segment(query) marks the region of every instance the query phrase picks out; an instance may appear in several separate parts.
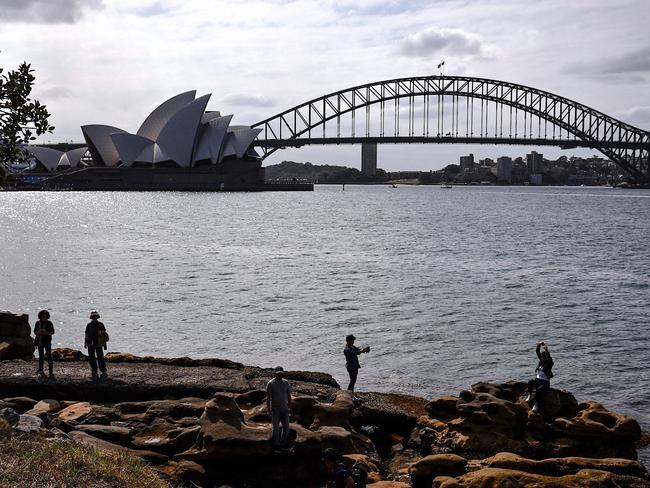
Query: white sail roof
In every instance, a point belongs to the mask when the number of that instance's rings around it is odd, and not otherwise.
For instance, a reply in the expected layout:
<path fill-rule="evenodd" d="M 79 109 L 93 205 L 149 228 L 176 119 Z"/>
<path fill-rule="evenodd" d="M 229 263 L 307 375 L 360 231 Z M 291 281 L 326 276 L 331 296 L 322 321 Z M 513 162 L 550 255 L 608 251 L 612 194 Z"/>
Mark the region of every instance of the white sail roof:
<path fill-rule="evenodd" d="M 84 137 L 93 156 L 98 156 L 103 164 L 107 166 L 115 166 L 120 160 L 120 156 L 110 135 L 118 133 L 126 133 L 123 130 L 116 127 L 104 125 L 95 124 L 93 125 L 86 125 L 81 127 Z"/>
<path fill-rule="evenodd" d="M 146 118 L 138 130 L 137 135 L 148 138 L 153 141 L 157 139 L 165 126 L 173 116 L 195 99 L 196 91 L 192 90 L 172 97 L 161 104 Z"/>
<path fill-rule="evenodd" d="M 49 148 L 45 147 L 40 147 L 36 146 L 29 148 L 29 152 L 49 171 L 54 171 L 58 166 L 62 156 L 65 154 L 64 152 Z"/>
<path fill-rule="evenodd" d="M 167 123 L 160 133 L 156 141 L 167 155 L 181 167 L 191 167 L 193 159 L 192 155 L 196 142 L 199 125 L 209 99 L 211 95 L 205 95 L 198 98 L 177 112 Z"/>

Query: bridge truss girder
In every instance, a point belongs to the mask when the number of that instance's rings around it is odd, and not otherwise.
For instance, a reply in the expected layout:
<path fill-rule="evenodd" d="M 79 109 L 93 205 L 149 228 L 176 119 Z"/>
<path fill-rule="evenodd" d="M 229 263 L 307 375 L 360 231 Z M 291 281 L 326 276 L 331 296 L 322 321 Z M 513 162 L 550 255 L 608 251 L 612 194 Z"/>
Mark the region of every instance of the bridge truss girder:
<path fill-rule="evenodd" d="M 635 180 L 649 182 L 648 156 L 650 149 L 650 133 L 625 123 L 587 106 L 554 94 L 526 86 L 501 81 L 478 78 L 449 76 L 431 76 L 390 80 L 363 85 L 336 92 L 311 100 L 253 125 L 263 130 L 254 144 L 262 149 L 265 157 L 282 147 L 329 143 L 363 142 L 372 139 L 376 142 L 478 143 L 487 144 L 522 144 L 591 147 L 598 150 L 620 166 Z M 373 137 L 371 133 L 371 107 L 379 107 L 379 135 Z M 349 137 L 342 133 L 342 118 L 349 115 L 351 124 Z M 450 132 L 445 132 L 445 108 L 452 110 Z M 392 135 L 388 129 L 386 118 L 388 104 L 392 106 Z M 327 137 L 328 122 L 336 123 L 336 137 Z M 363 118 L 364 130 L 358 136 L 356 128 L 359 112 Z M 459 117 L 461 99 L 465 101 L 465 118 Z M 523 137 L 519 136 L 521 115 L 523 114 Z M 537 123 L 537 138 L 533 137 L 534 129 L 533 116 Z M 421 121 L 415 114 L 422 107 Z M 490 103 L 494 104 L 493 113 L 489 113 Z M 542 138 L 542 120 L 544 129 Z"/>

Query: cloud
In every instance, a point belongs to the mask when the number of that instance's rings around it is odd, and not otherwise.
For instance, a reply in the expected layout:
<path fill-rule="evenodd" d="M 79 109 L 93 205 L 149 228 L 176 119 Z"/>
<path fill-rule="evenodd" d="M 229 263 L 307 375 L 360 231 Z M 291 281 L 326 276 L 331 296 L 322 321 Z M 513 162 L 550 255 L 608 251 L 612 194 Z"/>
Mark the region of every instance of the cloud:
<path fill-rule="evenodd" d="M 227 95 L 221 99 L 222 102 L 229 105 L 239 106 L 260 107 L 271 107 L 276 104 L 275 100 L 260 94 L 238 93 Z"/>
<path fill-rule="evenodd" d="M 430 28 L 407 36 L 399 45 L 398 52 L 403 55 L 409 57 L 428 58 L 432 56 L 441 54 L 463 56 L 478 58 L 489 58 L 491 55 L 478 37 L 458 29 L 434 28 Z"/>
<path fill-rule="evenodd" d="M 84 10 L 93 9 L 99 9 L 103 8 L 103 0 L 0 0 L 0 20 L 8 22 L 25 23 L 75 23 L 83 16 Z"/>
<path fill-rule="evenodd" d="M 588 74 L 603 75 L 607 76 L 612 75 L 638 76 L 640 74 L 650 73 L 650 46 L 615 56 L 603 57 L 597 60 L 592 60 L 584 62 L 578 62 L 570 64 L 566 67 L 566 71 L 573 74 Z"/>
<path fill-rule="evenodd" d="M 619 117 L 623 120 L 637 126 L 637 127 L 646 128 L 650 127 L 650 106 L 636 106 L 620 112 L 618 113 Z"/>

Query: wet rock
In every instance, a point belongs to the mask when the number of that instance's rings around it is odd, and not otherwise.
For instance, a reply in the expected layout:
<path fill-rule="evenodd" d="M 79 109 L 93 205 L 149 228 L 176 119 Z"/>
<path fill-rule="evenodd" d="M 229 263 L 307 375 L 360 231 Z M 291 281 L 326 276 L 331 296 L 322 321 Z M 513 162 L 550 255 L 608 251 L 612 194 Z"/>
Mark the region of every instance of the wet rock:
<path fill-rule="evenodd" d="M 92 436 L 109 442 L 115 444 L 125 446 L 129 445 L 131 438 L 131 429 L 125 427 L 121 427 L 108 425 L 78 425 L 75 430 L 86 433 Z"/>
<path fill-rule="evenodd" d="M 57 418 L 62 421 L 67 422 L 73 421 L 78 422 L 92 413 L 92 408 L 89 402 L 77 402 L 65 408 L 58 413 Z"/>

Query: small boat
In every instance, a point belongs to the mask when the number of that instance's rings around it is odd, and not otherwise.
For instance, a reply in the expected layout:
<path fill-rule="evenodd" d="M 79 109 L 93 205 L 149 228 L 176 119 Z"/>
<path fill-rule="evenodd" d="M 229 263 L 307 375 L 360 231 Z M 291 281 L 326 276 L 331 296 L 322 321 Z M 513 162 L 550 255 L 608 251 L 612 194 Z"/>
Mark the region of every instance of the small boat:
<path fill-rule="evenodd" d="M 441 188 L 449 189 L 453 186 L 447 183 L 443 183 L 442 185 L 441 183 Z"/>
<path fill-rule="evenodd" d="M 398 187 L 397 185 L 393 183 L 394 184 L 389 185 L 390 188 L 398 188 Z"/>

